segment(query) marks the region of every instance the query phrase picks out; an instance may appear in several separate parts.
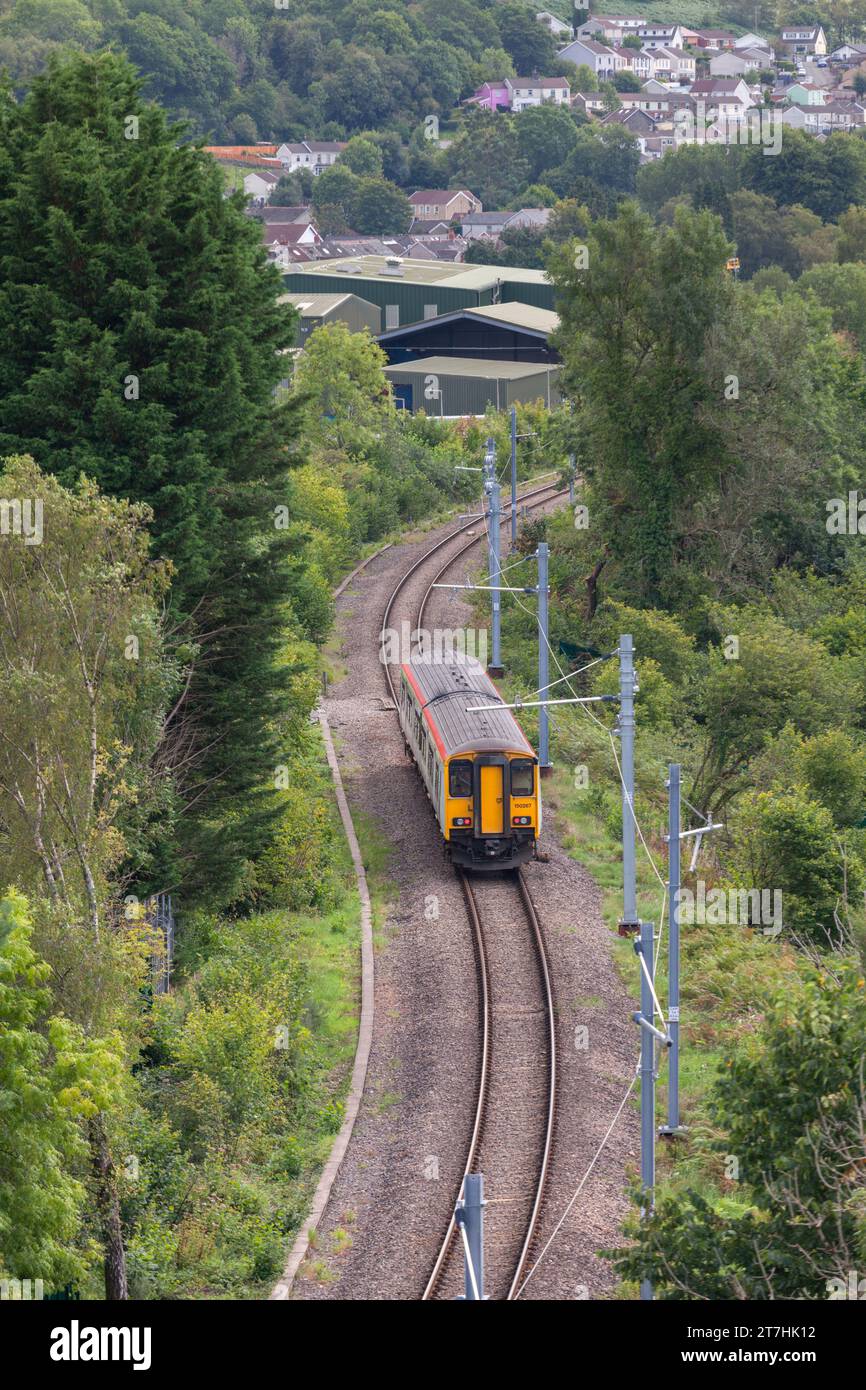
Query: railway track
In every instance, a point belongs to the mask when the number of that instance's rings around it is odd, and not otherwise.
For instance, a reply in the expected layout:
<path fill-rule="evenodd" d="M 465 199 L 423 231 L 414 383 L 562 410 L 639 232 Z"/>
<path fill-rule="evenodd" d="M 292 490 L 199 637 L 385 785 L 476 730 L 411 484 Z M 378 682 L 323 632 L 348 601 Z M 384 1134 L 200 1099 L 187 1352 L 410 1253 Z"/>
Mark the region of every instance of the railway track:
<path fill-rule="evenodd" d="M 477 964 L 481 1044 L 475 1116 L 464 1172 L 481 1171 L 485 1174 L 487 1209 L 485 1236 L 486 1287 L 489 1298 L 510 1301 L 517 1298 L 530 1258 L 548 1176 L 554 1133 L 557 1072 L 555 1011 L 550 971 L 541 925 L 521 870 L 473 884 L 465 873 L 460 875 L 474 937 Z M 454 1298 L 463 1290 L 463 1262 L 452 1216 L 421 1299 Z"/>
<path fill-rule="evenodd" d="M 457 528 L 421 555 L 403 575 L 390 596 L 383 614 L 380 627 L 380 641 L 384 642 L 386 633 L 396 601 L 414 576 L 428 561 L 462 534 L 474 529 L 481 518 L 476 518 Z M 423 618 L 423 614 L 433 586 L 447 570 L 481 541 L 482 536 L 476 536 L 448 557 L 444 565 L 432 580 L 423 597 L 414 627 L 419 627 Z M 518 501 L 522 504 L 532 501 L 531 510 L 558 496 L 563 496 L 567 493 L 555 483 L 549 483 L 519 496 Z M 386 679 L 392 698 L 396 699 L 396 686 L 390 666 L 383 662 Z M 510 517 L 510 513 L 507 509 L 503 514 L 503 527 Z"/>
<path fill-rule="evenodd" d="M 490 1298 L 512 1300 L 518 1295 L 530 1259 L 549 1170 L 554 1130 L 557 1072 L 555 1012 L 551 976 L 540 921 L 521 870 L 475 880 L 458 870 L 472 933 L 476 963 L 479 1022 L 479 1046 L 474 1117 L 456 1202 L 468 1171 L 484 1171 L 487 1186 L 486 1285 Z M 462 1256 L 452 1215 L 439 1247 L 421 1300 L 456 1297 L 462 1290 Z M 474 523 L 467 523 L 431 548 L 408 569 L 388 599 L 381 626 L 383 640 L 397 599 L 420 569 Z M 422 595 L 413 627 L 420 628 L 433 587 L 447 571 L 484 538 L 478 535 L 447 556 Z M 563 494 L 554 484 L 524 495 L 520 500 L 537 507 Z M 392 697 L 396 700 L 395 681 L 387 663 L 384 668 Z"/>

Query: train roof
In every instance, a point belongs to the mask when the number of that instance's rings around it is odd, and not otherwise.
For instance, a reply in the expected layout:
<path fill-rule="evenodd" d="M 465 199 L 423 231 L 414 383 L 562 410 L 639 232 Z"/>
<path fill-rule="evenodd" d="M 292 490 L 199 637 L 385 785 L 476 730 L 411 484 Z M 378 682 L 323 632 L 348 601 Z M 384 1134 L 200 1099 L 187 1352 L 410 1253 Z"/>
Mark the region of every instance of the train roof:
<path fill-rule="evenodd" d="M 511 711 L 505 708 L 480 712 L 467 713 L 467 706 L 501 701 L 501 696 L 479 662 L 469 657 L 449 661 L 421 658 L 403 665 L 402 669 L 422 704 L 424 714 L 443 756 L 447 758 L 469 752 L 510 752 L 534 756 L 534 751 Z"/>

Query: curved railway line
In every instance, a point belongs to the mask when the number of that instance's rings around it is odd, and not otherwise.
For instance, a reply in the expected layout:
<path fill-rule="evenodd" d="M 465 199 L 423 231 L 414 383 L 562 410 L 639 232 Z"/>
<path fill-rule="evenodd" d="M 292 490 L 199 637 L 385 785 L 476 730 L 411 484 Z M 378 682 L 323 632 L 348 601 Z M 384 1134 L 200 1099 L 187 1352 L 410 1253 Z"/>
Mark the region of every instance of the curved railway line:
<path fill-rule="evenodd" d="M 540 920 L 522 872 L 513 870 L 479 882 L 457 869 L 472 931 L 476 965 L 479 1018 L 479 1046 L 474 1117 L 456 1201 L 468 1171 L 484 1171 L 487 1185 L 486 1286 L 491 1299 L 516 1299 L 531 1255 L 549 1171 L 554 1131 L 557 1081 L 556 1022 L 551 974 Z M 462 1258 L 452 1214 L 421 1297 L 423 1301 L 455 1297 L 462 1288 Z M 472 528 L 472 521 L 433 545 L 406 571 L 388 599 L 381 623 L 382 640 L 397 600 L 415 574 L 458 535 Z M 420 628 L 433 588 L 443 575 L 484 538 L 482 534 L 448 555 L 423 594 L 413 627 Z M 554 483 L 522 496 L 535 508 L 564 494 Z M 383 662 L 387 684 L 396 703 L 395 681 L 389 666 Z"/>

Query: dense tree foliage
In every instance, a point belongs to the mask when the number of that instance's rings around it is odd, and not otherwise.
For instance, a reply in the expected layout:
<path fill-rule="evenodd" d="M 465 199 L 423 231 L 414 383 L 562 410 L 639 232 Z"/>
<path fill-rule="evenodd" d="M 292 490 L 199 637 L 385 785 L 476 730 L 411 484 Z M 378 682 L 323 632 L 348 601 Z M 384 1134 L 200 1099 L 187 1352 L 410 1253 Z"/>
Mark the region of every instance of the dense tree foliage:
<path fill-rule="evenodd" d="M 556 40 L 522 3 L 493 4 L 491 0 L 428 0 L 409 8 L 402 0 L 368 0 L 356 5 L 337 0 L 326 13 L 312 0 L 287 7 L 242 0 L 215 5 L 205 0 L 111 0 L 6 0 L 0 8 L 0 54 L 17 86 L 25 83 L 63 44 L 89 51 L 109 45 L 126 53 L 148 78 L 148 92 L 177 115 L 189 117 L 197 131 L 236 140 L 335 136 L 328 123 L 347 133 L 385 125 L 415 126 L 431 113 L 447 113 L 484 79 L 544 72 L 556 76 Z"/>
<path fill-rule="evenodd" d="M 242 199 L 224 199 L 220 173 L 206 155 L 178 142 L 161 109 L 143 102 L 139 83 L 125 61 L 112 55 L 51 66 L 20 105 L 7 95 L 2 104 L 0 259 L 3 264 L 0 451 L 26 453 L 70 484 L 83 472 L 108 491 L 152 507 L 155 545 L 174 565 L 170 624 L 186 676 L 162 764 L 176 776 L 184 829 L 162 883 L 230 884 L 261 839 L 262 789 L 276 760 L 273 741 L 263 734 L 282 699 L 276 650 L 293 587 L 291 547 L 272 519 L 284 492 L 291 410 L 275 410 L 273 392 L 281 374 L 277 351 L 293 342 L 293 318 L 275 302 L 278 276 L 264 265 L 257 225 L 242 216 Z M 303 598 L 298 598 L 295 621 L 304 630 Z M 263 737 L 249 740 L 250 723 L 261 725 Z"/>

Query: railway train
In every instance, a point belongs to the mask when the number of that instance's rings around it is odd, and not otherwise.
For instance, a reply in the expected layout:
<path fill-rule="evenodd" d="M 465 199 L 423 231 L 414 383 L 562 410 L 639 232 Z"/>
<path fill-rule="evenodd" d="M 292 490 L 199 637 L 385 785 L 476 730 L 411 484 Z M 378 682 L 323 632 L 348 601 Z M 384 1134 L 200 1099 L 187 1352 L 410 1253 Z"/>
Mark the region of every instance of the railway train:
<path fill-rule="evenodd" d="M 512 868 L 534 856 L 541 827 L 541 807 L 537 758 L 510 709 L 467 712 L 472 705 L 501 703 L 501 697 L 478 660 L 459 655 L 451 660 L 419 658 L 401 666 L 397 709 L 406 747 L 418 768 L 434 810 L 446 853 L 454 864 L 476 870 Z"/>

